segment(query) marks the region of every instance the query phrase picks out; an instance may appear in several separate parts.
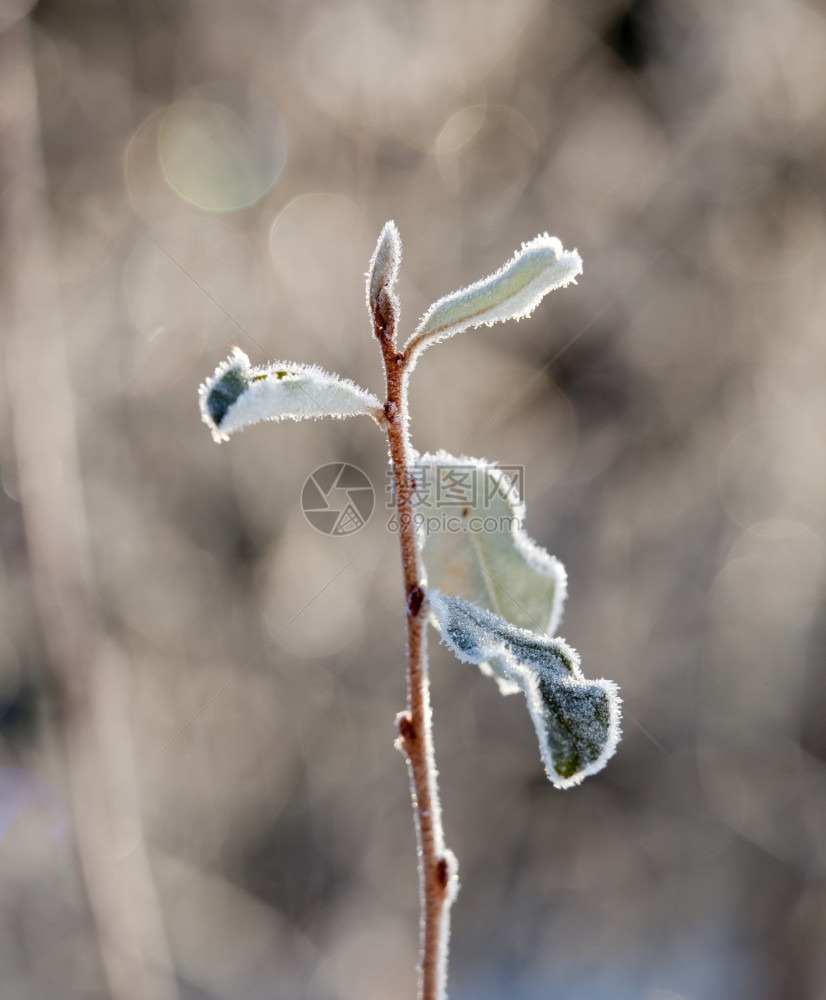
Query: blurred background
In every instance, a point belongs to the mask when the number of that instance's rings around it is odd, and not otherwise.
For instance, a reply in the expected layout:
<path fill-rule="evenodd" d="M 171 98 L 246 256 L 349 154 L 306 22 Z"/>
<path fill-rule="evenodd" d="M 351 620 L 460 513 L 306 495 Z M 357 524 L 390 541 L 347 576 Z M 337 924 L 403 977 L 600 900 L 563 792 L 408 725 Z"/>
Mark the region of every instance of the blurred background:
<path fill-rule="evenodd" d="M 498 267 L 521 242 L 547 230 L 584 257 L 584 277 L 548 298 L 529 321 L 464 334 L 427 353 L 416 370 L 411 399 L 414 445 L 524 466 L 528 533 L 566 563 L 571 587 L 562 633 L 580 652 L 586 673 L 618 681 L 625 702 L 624 739 L 606 770 L 566 793 L 546 781 L 525 704 L 431 641 L 435 733 L 448 842 L 459 857 L 462 888 L 454 909 L 450 993 L 454 1000 L 750 1000 L 826 998 L 826 732 L 824 537 L 826 513 L 826 18 L 815 0 L 418 0 L 39 2 L 2 3 L 3 398 L 0 402 L 0 993 L 4 999 L 413 1000 L 419 908 L 408 784 L 392 721 L 405 702 L 403 620 L 397 547 L 386 527 L 386 444 L 370 420 L 258 426 L 217 447 L 200 421 L 196 389 L 237 343 L 252 358 L 315 362 L 381 393 L 381 368 L 364 307 L 364 272 L 382 223 L 395 218 L 405 245 L 400 291 L 404 337 L 433 299 Z M 346 538 L 320 534 L 301 513 L 302 484 L 327 462 L 350 462 L 368 475 L 378 496 L 371 522 Z"/>

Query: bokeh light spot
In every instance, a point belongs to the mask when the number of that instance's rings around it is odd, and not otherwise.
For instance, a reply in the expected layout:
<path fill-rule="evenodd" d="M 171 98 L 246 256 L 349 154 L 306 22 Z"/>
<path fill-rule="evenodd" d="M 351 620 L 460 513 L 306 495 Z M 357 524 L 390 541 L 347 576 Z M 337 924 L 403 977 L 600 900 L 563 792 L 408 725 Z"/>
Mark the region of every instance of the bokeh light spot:
<path fill-rule="evenodd" d="M 285 166 L 287 149 L 286 127 L 279 112 L 263 94 L 251 88 L 233 84 L 212 84 L 187 93 L 167 110 L 160 127 L 158 138 L 158 154 L 166 181 L 182 199 L 202 209 L 210 211 L 231 211 L 256 203 L 272 186 Z"/>
<path fill-rule="evenodd" d="M 500 202 L 498 209 L 505 215 L 510 213 L 536 169 L 538 157 L 538 139 L 534 128 L 521 113 L 505 105 L 477 105 L 461 108 L 448 119 L 437 137 L 435 150 L 442 179 L 450 192 L 473 191 L 478 205 L 491 205 L 491 193 L 495 191 Z"/>

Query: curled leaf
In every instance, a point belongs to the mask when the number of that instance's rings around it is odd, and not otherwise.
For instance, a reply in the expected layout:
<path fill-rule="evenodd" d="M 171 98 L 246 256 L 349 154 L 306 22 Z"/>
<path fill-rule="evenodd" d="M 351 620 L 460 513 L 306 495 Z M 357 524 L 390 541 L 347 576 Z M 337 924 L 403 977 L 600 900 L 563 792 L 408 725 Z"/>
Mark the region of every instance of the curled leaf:
<path fill-rule="evenodd" d="M 318 418 L 327 416 L 337 418 L 363 414 L 378 417 L 382 410 L 379 400 L 370 393 L 348 380 L 317 367 L 288 362 L 274 362 L 253 368 L 245 352 L 236 347 L 229 358 L 218 366 L 213 377 L 206 380 L 199 389 L 199 401 L 203 421 L 209 426 L 216 441 L 227 440 L 230 434 L 252 424 L 266 420 Z"/>
<path fill-rule="evenodd" d="M 582 261 L 577 251 L 565 251 L 559 239 L 543 234 L 524 244 L 505 265 L 492 274 L 435 302 L 424 315 L 405 348 L 412 358 L 426 347 L 466 329 L 529 316 L 544 296 L 552 290 L 573 282 L 582 271 Z"/>
<path fill-rule="evenodd" d="M 609 680 L 587 680 L 582 673 L 578 654 L 563 639 L 543 637 L 516 627 L 487 610 L 436 590 L 429 590 L 428 597 L 431 612 L 435 616 L 443 640 L 461 661 L 477 664 L 497 660 L 499 667 L 525 694 L 529 711 L 537 733 L 541 755 L 549 778 L 558 789 L 572 787 L 603 768 L 615 751 L 620 737 L 620 699 L 616 684 Z"/>
<path fill-rule="evenodd" d="M 510 478 L 504 469 L 480 459 L 454 456 L 441 451 L 420 456 L 414 466 L 417 538 L 429 585 L 460 597 L 490 611 L 514 625 L 542 635 L 555 634 L 561 619 L 567 588 L 567 576 L 563 565 L 523 531 L 525 507 L 520 497 L 516 478 Z M 519 688 L 494 663 L 490 665 L 504 693 L 512 693 Z"/>

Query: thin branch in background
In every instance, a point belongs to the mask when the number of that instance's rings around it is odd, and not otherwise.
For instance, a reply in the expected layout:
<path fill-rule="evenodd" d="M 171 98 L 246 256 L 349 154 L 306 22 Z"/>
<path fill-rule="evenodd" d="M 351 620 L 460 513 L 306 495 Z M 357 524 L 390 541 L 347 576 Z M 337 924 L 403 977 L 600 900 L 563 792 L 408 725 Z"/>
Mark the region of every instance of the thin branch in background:
<path fill-rule="evenodd" d="M 94 575 L 91 564 L 76 437 L 74 398 L 69 380 L 56 279 L 50 249 L 45 173 L 40 150 L 39 120 L 28 24 L 23 18 L 0 33 L 0 127 L 4 148 L 0 179 L 0 225 L 5 253 L 2 298 L 5 308 L 4 365 L 33 596 L 47 653 L 48 678 L 55 707 L 54 723 L 62 757 L 78 855 L 109 996 L 114 1000 L 174 1000 L 178 995 L 141 827 L 132 745 L 123 697 L 125 664 L 100 631 Z"/>

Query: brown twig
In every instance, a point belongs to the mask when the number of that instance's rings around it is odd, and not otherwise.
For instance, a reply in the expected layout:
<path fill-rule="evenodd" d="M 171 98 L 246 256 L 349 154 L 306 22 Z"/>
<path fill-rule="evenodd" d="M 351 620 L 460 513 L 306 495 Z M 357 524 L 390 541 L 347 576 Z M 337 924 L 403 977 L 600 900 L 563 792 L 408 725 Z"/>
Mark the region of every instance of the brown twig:
<path fill-rule="evenodd" d="M 445 847 L 433 746 L 426 639 L 427 613 L 422 570 L 416 543 L 413 502 L 415 489 L 411 469 L 411 452 L 408 430 L 408 358 L 397 352 L 396 339 L 397 306 L 393 295 L 384 295 L 371 311 L 375 333 L 381 345 L 386 381 L 385 425 L 393 473 L 406 606 L 408 706 L 397 718 L 399 734 L 397 745 L 406 757 L 410 774 L 412 798 L 418 845 L 421 915 L 418 1000 L 442 1000 L 445 994 L 450 907 L 458 889 L 457 862 L 452 852 Z"/>

